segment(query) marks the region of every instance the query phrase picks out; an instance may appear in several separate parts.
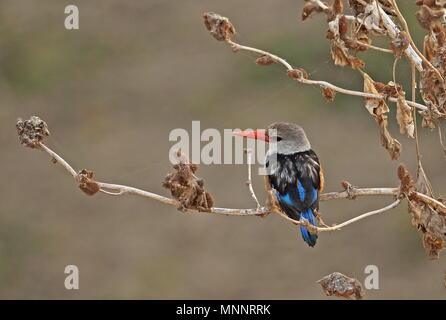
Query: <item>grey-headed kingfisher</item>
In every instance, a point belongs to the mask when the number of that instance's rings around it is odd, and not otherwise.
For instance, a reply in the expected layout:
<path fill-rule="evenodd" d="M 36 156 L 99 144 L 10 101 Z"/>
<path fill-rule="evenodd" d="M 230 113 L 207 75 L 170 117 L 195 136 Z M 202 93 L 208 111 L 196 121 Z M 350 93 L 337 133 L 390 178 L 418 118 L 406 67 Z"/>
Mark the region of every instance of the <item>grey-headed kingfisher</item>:
<path fill-rule="evenodd" d="M 280 210 L 284 212 L 287 216 L 297 221 L 302 217 L 308 220 L 310 224 L 317 226 L 317 220 L 315 211 L 319 210 L 319 196 L 324 184 L 323 172 L 316 153 L 312 149 L 310 143 L 302 127 L 295 124 L 280 122 L 271 124 L 266 130 L 246 131 L 234 132 L 234 134 L 244 137 L 257 139 L 265 141 L 269 143 L 269 148 L 266 157 L 265 163 L 267 176 L 266 177 L 267 189 L 272 189 L 276 200 Z M 316 243 L 317 235 L 311 234 L 305 227 L 300 226 L 301 233 L 304 240 L 309 246 L 313 247 Z"/>

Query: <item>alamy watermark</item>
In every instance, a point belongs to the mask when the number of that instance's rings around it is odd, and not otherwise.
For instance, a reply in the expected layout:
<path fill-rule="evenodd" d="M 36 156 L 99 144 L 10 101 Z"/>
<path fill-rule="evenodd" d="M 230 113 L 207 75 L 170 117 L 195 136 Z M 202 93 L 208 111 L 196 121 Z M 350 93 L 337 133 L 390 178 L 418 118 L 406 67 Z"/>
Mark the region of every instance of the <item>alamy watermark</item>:
<path fill-rule="evenodd" d="M 79 288 L 79 268 L 75 265 L 67 265 L 64 270 L 64 273 L 69 275 L 65 277 L 64 285 L 67 290 L 78 290 Z"/>
<path fill-rule="evenodd" d="M 65 18 L 64 25 L 67 30 L 75 30 L 79 29 L 79 10 L 77 6 L 75 5 L 67 5 L 64 10 L 65 14 L 68 14 Z"/>
<path fill-rule="evenodd" d="M 262 166 L 258 169 L 259 174 L 264 174 L 265 155 L 267 151 L 267 142 L 255 139 L 245 139 L 241 137 L 233 134 L 241 129 L 226 129 L 220 130 L 213 128 L 207 128 L 202 130 L 200 121 L 192 121 L 191 128 L 189 131 L 183 128 L 178 128 L 171 130 L 168 141 L 175 142 L 169 150 L 169 160 L 172 164 L 176 164 L 178 160 L 175 153 L 179 150 L 187 156 L 192 163 L 209 165 L 212 164 L 244 164 L 246 160 L 245 154 L 247 149 L 251 150 L 251 164 L 258 164 Z"/>

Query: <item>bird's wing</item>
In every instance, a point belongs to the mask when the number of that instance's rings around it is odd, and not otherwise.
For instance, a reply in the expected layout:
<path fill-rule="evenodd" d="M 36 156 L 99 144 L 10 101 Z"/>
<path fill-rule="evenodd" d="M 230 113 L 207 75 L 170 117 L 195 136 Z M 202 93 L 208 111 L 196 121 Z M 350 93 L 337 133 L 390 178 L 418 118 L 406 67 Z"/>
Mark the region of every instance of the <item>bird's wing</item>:
<path fill-rule="evenodd" d="M 312 208 L 318 209 L 318 202 L 319 190 L 321 186 L 319 161 L 315 153 L 311 151 L 302 152 L 291 155 L 277 155 L 276 167 L 269 171 L 269 182 L 272 188 L 276 189 L 276 194 L 277 200 L 285 213 L 292 218 L 297 220 L 300 219 L 300 213 Z"/>

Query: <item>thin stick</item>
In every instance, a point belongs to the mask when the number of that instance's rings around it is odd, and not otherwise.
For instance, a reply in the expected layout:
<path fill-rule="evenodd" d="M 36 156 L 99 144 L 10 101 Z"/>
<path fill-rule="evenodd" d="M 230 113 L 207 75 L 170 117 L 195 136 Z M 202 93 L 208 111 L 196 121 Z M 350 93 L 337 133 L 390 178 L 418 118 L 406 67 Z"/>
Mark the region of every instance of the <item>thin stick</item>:
<path fill-rule="evenodd" d="M 53 151 L 44 144 L 42 143 L 39 144 L 40 149 L 48 153 L 52 158 L 55 162 L 63 166 L 76 180 L 77 182 L 78 178 L 78 173 L 61 157 L 55 152 Z"/>
<path fill-rule="evenodd" d="M 147 191 L 133 187 L 96 181 L 100 187 L 100 191 L 107 195 L 118 196 L 129 194 L 151 199 L 170 205 L 178 207 L 180 203 L 174 199 L 166 197 Z M 397 196 L 400 192 L 399 188 L 357 188 L 353 187 L 348 190 L 337 192 L 325 193 L 320 196 L 320 201 L 325 201 L 337 199 L 353 199 L 358 196 L 379 196 L 377 195 Z M 317 232 L 321 232 L 337 230 L 344 226 L 348 225 L 375 214 L 380 213 L 396 206 L 397 202 L 385 208 L 373 211 L 362 215 L 335 226 L 329 227 L 313 227 L 309 225 L 307 220 L 303 219 L 299 221 L 293 219 L 280 212 L 273 211 L 279 214 L 282 218 L 295 224 L 304 226 Z M 230 216 L 264 216 L 272 211 L 270 208 L 260 206 L 255 209 L 240 209 L 222 208 L 214 207 L 203 213 L 214 214 L 218 214 Z M 68 172 L 69 172 L 78 183 L 79 177 L 76 171 L 59 155 L 41 142 L 39 143 L 40 149 L 48 154 Z M 446 212 L 446 206 L 440 202 L 426 195 L 416 192 L 414 192 L 418 197 L 423 202 Z M 191 209 L 193 212 L 198 210 Z"/>
<path fill-rule="evenodd" d="M 251 172 L 252 164 L 252 151 L 251 149 L 247 149 L 246 151 L 247 155 L 248 169 L 248 179 L 247 184 L 252 198 L 253 198 L 257 205 L 257 208 L 260 208 L 261 206 L 257 198 L 253 189 L 252 182 L 252 176 Z"/>
<path fill-rule="evenodd" d="M 328 82 L 324 81 L 313 80 L 302 78 L 296 79 L 296 81 L 309 85 L 322 86 L 329 88 L 337 92 L 349 95 L 362 97 L 369 98 L 382 99 L 387 99 L 383 95 L 378 94 L 374 94 L 351 90 L 345 89 L 334 85 Z M 273 60 L 278 63 L 283 65 L 287 70 L 293 70 L 294 68 L 284 59 L 280 57 L 263 50 L 242 45 L 241 45 L 229 39 L 225 41 L 232 47 L 234 52 L 243 51 L 251 52 L 256 54 L 260 56 L 268 56 Z M 408 105 L 409 105 L 423 111 L 429 109 L 424 105 L 411 101 L 406 101 Z M 397 102 L 398 98 L 388 97 L 387 98 L 388 101 Z"/>
<path fill-rule="evenodd" d="M 399 205 L 401 201 L 402 200 L 398 199 L 389 205 L 383 208 L 368 212 L 356 217 L 349 220 L 338 225 L 333 225 L 335 226 L 323 228 L 317 231 L 324 232 L 338 230 L 350 224 L 354 223 L 358 221 L 377 214 L 383 213 L 392 209 Z"/>
<path fill-rule="evenodd" d="M 444 79 L 438 69 L 434 67 L 431 63 L 420 51 L 416 46 L 414 42 L 410 33 L 408 25 L 404 17 L 401 13 L 397 4 L 396 0 L 391 0 L 393 6 L 396 12 L 398 19 L 400 20 L 407 35 L 409 37 L 410 45 L 415 51 L 425 64 L 428 65 L 430 69 L 434 71 L 440 81 L 441 80 L 444 84 Z"/>
<path fill-rule="evenodd" d="M 387 31 L 390 38 L 395 39 L 397 38 L 400 31 L 398 27 L 375 0 L 375 4 L 379 11 L 383 24 Z M 412 43 L 403 51 L 408 59 L 419 71 L 423 71 L 422 63 L 422 59 L 417 53 L 412 46 Z"/>
<path fill-rule="evenodd" d="M 382 52 L 386 53 L 393 54 L 393 51 L 391 49 L 387 49 L 380 47 L 369 44 L 358 40 L 355 40 L 355 43 L 361 46 L 367 47 L 367 48 Z"/>
<path fill-rule="evenodd" d="M 443 137 L 442 133 L 441 124 L 439 121 L 437 124 L 439 138 L 441 147 L 442 147 L 443 151 L 443 152 L 446 158 L 446 148 L 443 141 Z"/>
<path fill-rule="evenodd" d="M 393 65 L 392 74 L 393 72 L 392 77 L 393 75 L 393 81 L 396 85 L 397 81 L 396 83 L 396 67 L 399 59 L 397 58 L 395 58 Z"/>

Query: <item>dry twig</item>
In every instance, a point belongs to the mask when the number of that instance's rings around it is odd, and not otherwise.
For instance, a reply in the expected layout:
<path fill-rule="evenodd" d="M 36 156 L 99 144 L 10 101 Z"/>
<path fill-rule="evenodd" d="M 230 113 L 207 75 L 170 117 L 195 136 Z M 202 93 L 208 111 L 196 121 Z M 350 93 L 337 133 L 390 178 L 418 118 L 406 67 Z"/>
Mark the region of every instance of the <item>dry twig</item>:
<path fill-rule="evenodd" d="M 291 219 L 282 212 L 263 206 L 259 206 L 254 209 L 237 209 L 212 207 L 213 199 L 203 188 L 203 183 L 197 182 L 199 180 L 194 174 L 192 179 L 187 183 L 181 182 L 185 175 L 182 171 L 191 165 L 182 155 L 178 155 L 181 159 L 182 169 L 175 168 L 183 175 L 177 176 L 171 174 L 166 177 L 166 181 L 169 181 L 168 189 L 171 189 L 171 184 L 175 181 L 180 183 L 180 189 L 191 185 L 191 181 L 195 183 L 199 190 L 192 193 L 192 198 L 183 199 L 184 194 L 178 189 L 171 190 L 175 199 L 166 197 L 147 191 L 133 187 L 123 185 L 107 183 L 93 180 L 93 172 L 85 169 L 78 172 L 72 168 L 70 164 L 59 155 L 43 143 L 43 138 L 38 134 L 44 127 L 49 132 L 46 123 L 37 117 L 32 117 L 36 127 L 28 126 L 28 131 L 25 133 L 18 127 L 19 138 L 23 145 L 46 152 L 51 158 L 53 163 L 60 164 L 75 180 L 86 194 L 92 195 L 99 191 L 107 195 L 120 196 L 128 194 L 134 195 L 159 201 L 165 204 L 174 206 L 183 211 L 195 211 L 232 216 L 264 216 L 272 212 L 279 214 L 282 218 L 295 224 L 304 226 L 314 233 L 338 230 L 346 226 L 368 217 L 390 210 L 399 204 L 401 200 L 397 200 L 390 205 L 378 210 L 365 213 L 342 223 L 334 225 L 330 227 L 315 227 L 309 224 L 305 218 L 299 221 Z M 320 201 L 325 201 L 339 199 L 355 199 L 359 196 L 391 196 L 396 197 L 401 194 L 400 188 L 356 188 L 352 186 L 347 182 L 343 182 L 344 191 L 321 194 Z M 440 202 L 425 195 L 414 191 L 412 194 L 416 195 L 418 201 L 428 204 L 436 208 L 446 211 L 446 206 Z M 33 139 L 23 141 L 24 135 Z M 194 172 L 193 168 L 186 176 Z M 195 200 L 193 202 L 187 201 L 191 199 Z M 18 123 L 24 122 L 20 119 Z M 205 202 L 205 199 L 210 202 Z"/>

